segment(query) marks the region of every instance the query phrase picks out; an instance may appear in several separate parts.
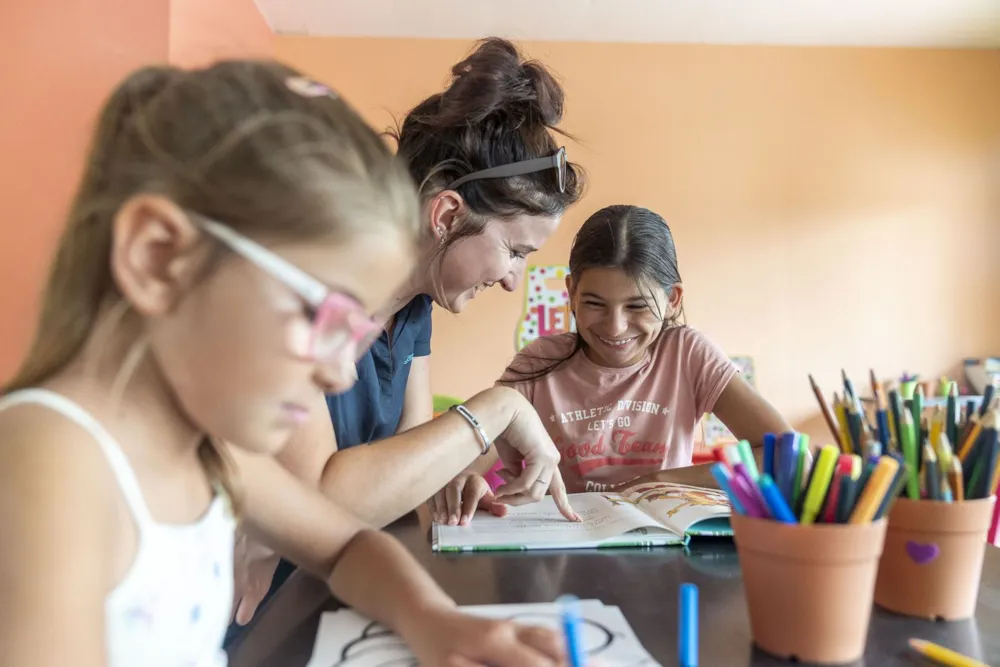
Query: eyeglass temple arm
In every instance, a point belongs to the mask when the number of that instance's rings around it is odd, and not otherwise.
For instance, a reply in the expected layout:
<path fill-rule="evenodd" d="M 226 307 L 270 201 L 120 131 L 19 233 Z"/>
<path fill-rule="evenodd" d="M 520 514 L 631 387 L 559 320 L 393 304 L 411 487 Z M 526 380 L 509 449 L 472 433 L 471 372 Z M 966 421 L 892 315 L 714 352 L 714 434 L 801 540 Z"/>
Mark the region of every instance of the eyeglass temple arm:
<path fill-rule="evenodd" d="M 286 282 L 314 307 L 318 307 L 327 296 L 328 290 L 323 283 L 294 265 L 222 224 L 203 217 L 201 223 L 205 230 L 243 257 L 277 278 Z"/>
<path fill-rule="evenodd" d="M 491 178 L 502 178 L 538 172 L 547 168 L 559 166 L 559 154 L 490 168 L 469 174 L 458 179 L 449 185 L 447 189 L 453 189 L 469 181 Z"/>

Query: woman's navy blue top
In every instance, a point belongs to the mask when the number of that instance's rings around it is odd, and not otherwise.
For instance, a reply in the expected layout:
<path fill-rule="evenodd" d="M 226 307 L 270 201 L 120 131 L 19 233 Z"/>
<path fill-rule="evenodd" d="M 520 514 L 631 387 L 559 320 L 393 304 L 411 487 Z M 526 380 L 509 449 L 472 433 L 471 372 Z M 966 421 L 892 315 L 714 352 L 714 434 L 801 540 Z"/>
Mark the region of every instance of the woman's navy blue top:
<path fill-rule="evenodd" d="M 394 435 L 399 425 L 411 363 L 414 358 L 430 355 L 432 298 L 420 294 L 395 315 L 391 340 L 387 332 L 383 332 L 370 349 L 357 363 L 358 380 L 351 389 L 341 394 L 325 396 L 337 440 L 338 450 L 368 443 Z"/>

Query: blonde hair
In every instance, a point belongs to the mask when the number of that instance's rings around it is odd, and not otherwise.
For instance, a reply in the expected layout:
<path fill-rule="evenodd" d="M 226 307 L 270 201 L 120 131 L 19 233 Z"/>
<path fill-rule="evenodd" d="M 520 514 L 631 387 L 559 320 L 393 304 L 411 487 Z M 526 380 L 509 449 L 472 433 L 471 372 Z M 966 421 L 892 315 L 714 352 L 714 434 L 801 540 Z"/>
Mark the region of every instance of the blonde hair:
<path fill-rule="evenodd" d="M 112 219 L 127 199 L 142 193 L 164 195 L 186 211 L 221 221 L 245 235 L 263 234 L 293 241 L 342 238 L 359 229 L 391 225 L 415 240 L 419 221 L 419 205 L 412 179 L 376 133 L 338 96 L 287 67 L 273 62 L 227 61 L 194 72 L 165 67 L 148 67 L 131 74 L 108 98 L 97 124 L 82 180 L 72 205 L 45 291 L 37 332 L 26 359 L 5 392 L 36 386 L 64 369 L 80 352 L 93 333 L 103 307 L 122 299 L 111 273 Z M 210 477 L 223 486 L 237 507 L 239 495 L 225 451 L 207 437 L 198 453 Z"/>

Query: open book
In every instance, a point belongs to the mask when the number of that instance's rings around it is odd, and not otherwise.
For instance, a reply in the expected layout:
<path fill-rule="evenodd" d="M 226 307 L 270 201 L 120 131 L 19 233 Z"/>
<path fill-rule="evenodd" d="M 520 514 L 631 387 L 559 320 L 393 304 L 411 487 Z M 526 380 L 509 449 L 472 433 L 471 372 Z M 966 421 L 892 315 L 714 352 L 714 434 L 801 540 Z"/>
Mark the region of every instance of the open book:
<path fill-rule="evenodd" d="M 729 518 L 732 510 L 723 491 L 670 483 L 639 483 L 617 493 L 582 493 L 569 495 L 571 506 L 584 521 L 580 523 L 569 522 L 559 512 L 550 496 L 535 504 L 510 508 L 506 517 L 501 518 L 479 511 L 469 526 L 432 525 L 432 550 L 444 552 L 662 546 L 687 544 L 691 536 L 732 536 Z"/>

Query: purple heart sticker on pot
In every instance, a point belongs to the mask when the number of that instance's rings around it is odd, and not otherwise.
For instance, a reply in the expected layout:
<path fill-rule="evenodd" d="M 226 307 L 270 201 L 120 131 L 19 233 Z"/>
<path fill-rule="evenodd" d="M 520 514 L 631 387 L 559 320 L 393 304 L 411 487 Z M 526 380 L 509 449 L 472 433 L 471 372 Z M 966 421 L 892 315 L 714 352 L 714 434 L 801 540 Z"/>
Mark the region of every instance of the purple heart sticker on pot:
<path fill-rule="evenodd" d="M 905 546 L 907 554 L 916 564 L 921 565 L 928 564 L 938 557 L 940 552 L 939 547 L 935 544 L 925 544 L 913 541 L 907 541 Z"/>

